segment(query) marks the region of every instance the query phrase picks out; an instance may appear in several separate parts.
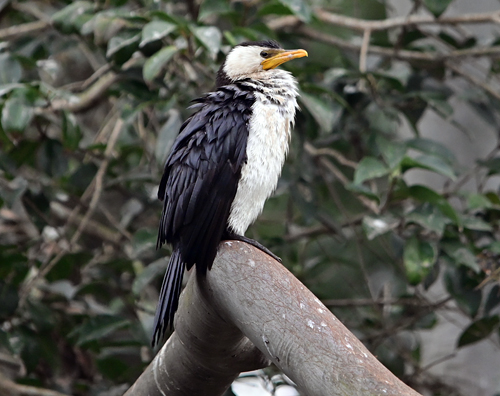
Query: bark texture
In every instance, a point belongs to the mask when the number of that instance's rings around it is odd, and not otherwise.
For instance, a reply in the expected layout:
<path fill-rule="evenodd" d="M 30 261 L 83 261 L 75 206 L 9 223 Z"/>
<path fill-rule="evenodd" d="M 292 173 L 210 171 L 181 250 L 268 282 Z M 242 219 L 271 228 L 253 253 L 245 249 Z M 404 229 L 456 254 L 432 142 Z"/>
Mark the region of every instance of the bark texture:
<path fill-rule="evenodd" d="M 125 395 L 133 395 L 221 395 L 240 372 L 266 366 L 270 360 L 283 370 L 299 387 L 303 393 L 309 396 L 343 395 L 348 396 L 389 395 L 415 396 L 420 395 L 403 383 L 381 364 L 345 326 L 300 282 L 283 266 L 262 252 L 244 243 L 231 241 L 222 243 L 211 271 L 204 277 L 197 277 L 193 272 L 181 297 L 180 307 L 176 317 L 176 330 L 146 370 Z"/>

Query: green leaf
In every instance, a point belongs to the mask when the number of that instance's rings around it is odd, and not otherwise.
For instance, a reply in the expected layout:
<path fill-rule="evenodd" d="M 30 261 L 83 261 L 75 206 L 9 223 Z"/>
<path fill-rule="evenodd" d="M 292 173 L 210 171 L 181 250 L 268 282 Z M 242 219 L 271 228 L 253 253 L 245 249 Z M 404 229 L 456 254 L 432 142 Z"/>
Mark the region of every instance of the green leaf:
<path fill-rule="evenodd" d="M 453 0 L 423 0 L 424 3 L 427 8 L 435 17 L 439 17 L 447 8 L 449 5 Z"/>
<path fill-rule="evenodd" d="M 355 171 L 353 184 L 360 184 L 367 180 L 368 180 L 387 175 L 390 171 L 381 161 L 373 157 L 366 156 L 359 163 Z"/>
<path fill-rule="evenodd" d="M 141 38 L 140 34 L 134 33 L 135 32 L 124 31 L 115 36 L 109 40 L 106 53 L 106 57 L 113 60 L 120 65 L 124 63 L 129 60 L 132 55 L 137 49 Z"/>
<path fill-rule="evenodd" d="M 464 266 L 456 266 L 455 263 L 449 263 L 449 259 L 444 256 L 439 259 L 444 263 L 448 263 L 445 268 L 444 279 L 447 290 L 461 308 L 472 317 L 476 316 L 481 304 L 482 296 L 482 291 L 478 289 L 478 281 L 473 277 L 471 277 L 471 270 Z"/>
<path fill-rule="evenodd" d="M 150 264 L 145 268 L 141 271 L 135 279 L 132 285 L 132 291 L 135 295 L 139 295 L 144 288 L 154 279 L 159 275 L 164 273 L 168 266 L 168 262 L 166 258 L 162 258 Z"/>
<path fill-rule="evenodd" d="M 84 1 L 75 1 L 70 4 L 61 10 L 54 13 L 51 20 L 53 25 L 62 32 L 67 34 L 70 33 L 79 32 L 81 28 L 86 22 L 92 18 L 91 10 L 92 12 L 96 5 L 92 2 Z"/>
<path fill-rule="evenodd" d="M 268 2 L 270 3 L 265 3 L 263 6 L 259 8 L 258 14 L 261 18 L 262 17 L 269 15 L 281 15 L 279 16 L 288 15 L 293 15 L 293 13 L 288 6 L 286 6 L 281 3 L 273 2 Z"/>
<path fill-rule="evenodd" d="M 375 217 L 371 216 L 365 216 L 363 219 L 363 229 L 368 239 L 371 240 L 380 235 L 384 234 L 389 231 L 395 228 L 399 225 L 400 221 L 399 219 L 389 214 L 388 215 Z"/>
<path fill-rule="evenodd" d="M 196 38 L 197 38 L 206 49 L 208 49 L 212 56 L 215 57 L 220 50 L 222 39 L 222 35 L 220 31 L 217 27 L 213 26 L 209 26 L 207 27 L 195 27 L 191 29 Z"/>
<path fill-rule="evenodd" d="M 446 199 L 441 196 L 440 194 L 429 188 L 425 186 L 419 185 L 413 185 L 408 188 L 409 195 L 414 198 L 421 202 L 428 202 L 435 205 L 440 209 L 442 213 L 453 221 L 455 225 L 461 226 L 461 222 L 456 212 Z"/>
<path fill-rule="evenodd" d="M 290 11 L 302 21 L 307 23 L 310 22 L 312 13 L 310 7 L 305 1 L 301 0 L 279 0 L 283 5 L 287 7 Z"/>
<path fill-rule="evenodd" d="M 487 249 L 493 253 L 499 255 L 500 255 L 500 241 L 495 241 L 493 242 L 487 246 Z"/>
<path fill-rule="evenodd" d="M 477 217 L 473 217 L 463 216 L 461 218 L 461 222 L 464 228 L 477 231 L 492 231 L 492 226 L 488 223 Z"/>
<path fill-rule="evenodd" d="M 472 193 L 468 193 L 466 194 L 467 198 L 467 208 L 470 210 L 475 210 L 488 209 L 493 207 L 493 203 L 488 198 L 485 194 Z"/>
<path fill-rule="evenodd" d="M 320 127 L 323 133 L 330 133 L 332 130 L 334 125 L 339 118 L 342 112 L 342 107 L 338 103 L 321 99 L 316 96 L 301 91 L 299 99 L 304 106 L 313 117 Z"/>
<path fill-rule="evenodd" d="M 450 178 L 450 179 L 455 180 L 456 176 L 453 169 L 445 162 L 441 158 L 430 155 L 423 155 L 416 158 L 411 158 L 407 156 L 401 161 L 401 165 L 403 173 L 410 169 L 415 168 L 430 170 L 443 175 Z"/>
<path fill-rule="evenodd" d="M 462 265 L 471 269 L 479 274 L 480 268 L 478 264 L 477 259 L 470 249 L 466 246 L 457 241 L 450 241 L 448 242 L 442 242 L 441 245 L 442 248 L 448 256 L 452 258 L 457 265 Z"/>
<path fill-rule="evenodd" d="M 11 97 L 5 101 L 1 116 L 1 121 L 3 129 L 7 132 L 23 132 L 30 123 L 33 116 L 33 109 L 27 105 L 25 100 L 20 97 Z"/>
<path fill-rule="evenodd" d="M 445 95 L 441 93 L 435 92 L 419 92 L 419 96 L 427 102 L 441 117 L 446 118 L 450 117 L 453 113 L 453 108 L 448 102 Z"/>
<path fill-rule="evenodd" d="M 429 203 L 430 202 L 425 202 L 424 204 L 420 205 L 407 215 L 405 218 L 406 221 L 416 223 L 427 229 L 436 233 L 440 237 L 442 237 L 445 228 L 447 224 L 451 222 L 436 206 Z"/>
<path fill-rule="evenodd" d="M 428 274 L 436 261 L 437 257 L 437 249 L 435 245 L 432 245 L 428 242 L 419 240 L 417 237 L 413 236 L 410 240 L 408 240 L 404 248 L 403 259 L 407 277 L 410 284 L 415 285 L 421 283 Z"/>
<path fill-rule="evenodd" d="M 75 116 L 71 112 L 63 111 L 61 116 L 62 118 L 62 129 L 63 137 L 62 141 L 65 148 L 72 150 L 76 150 L 83 136 L 78 123 Z"/>
<path fill-rule="evenodd" d="M 130 321 L 122 318 L 108 315 L 99 315 L 94 317 L 90 317 L 81 325 L 73 329 L 73 331 L 67 336 L 74 338 L 76 337 L 76 346 L 81 346 L 90 342 L 99 340 L 113 333 L 130 325 Z"/>
<path fill-rule="evenodd" d="M 381 107 L 372 102 L 364 112 L 365 116 L 368 118 L 370 129 L 378 132 L 381 134 L 395 134 L 400 128 L 400 112 L 392 107 Z"/>
<path fill-rule="evenodd" d="M 13 58 L 9 52 L 0 53 L 0 92 L 2 92 L 0 96 L 4 95 L 5 85 L 10 84 L 17 83 L 21 80 L 22 74 L 22 69 L 20 63 L 14 58 Z"/>
<path fill-rule="evenodd" d="M 223 15 L 231 12 L 230 3 L 226 0 L 205 0 L 201 3 L 197 20 L 202 21 L 212 15 Z"/>
<path fill-rule="evenodd" d="M 12 316 L 15 312 L 18 306 L 19 298 L 17 287 L 9 283 L 7 283 L 0 279 L 0 301 L 2 301 L 2 304 L 0 304 L 0 320 L 6 320 Z"/>
<path fill-rule="evenodd" d="M 64 149 L 60 141 L 53 139 L 46 139 L 41 144 L 37 153 L 37 164 L 41 170 L 42 170 L 49 176 L 59 177 L 66 173 L 68 169 L 68 157 L 64 154 Z"/>
<path fill-rule="evenodd" d="M 491 310 L 492 310 L 500 304 L 500 285 L 496 284 L 491 290 L 486 301 L 484 309 L 485 309 L 485 314 L 489 314 Z"/>
<path fill-rule="evenodd" d="M 178 50 L 176 46 L 169 46 L 162 49 L 148 59 L 145 63 L 143 69 L 143 76 L 146 81 L 151 81 L 157 77 L 164 67 L 170 60 Z"/>
<path fill-rule="evenodd" d="M 483 318 L 476 321 L 467 327 L 461 335 L 457 346 L 462 347 L 482 340 L 488 337 L 498 326 L 500 322 L 500 318 L 496 315 L 495 316 Z"/>
<path fill-rule="evenodd" d="M 141 228 L 134 234 L 132 242 L 134 252 L 136 256 L 140 255 L 146 251 L 151 250 L 156 246 L 157 234 L 157 230 L 155 229 Z"/>
<path fill-rule="evenodd" d="M 176 25 L 172 23 L 164 21 L 152 21 L 145 25 L 142 31 L 141 37 L 141 41 L 139 45 L 140 48 L 144 47 L 148 43 L 159 40 L 163 38 L 178 28 Z"/>
<path fill-rule="evenodd" d="M 416 138 L 408 141 L 406 143 L 408 146 L 414 149 L 433 156 L 441 158 L 449 163 L 453 163 L 455 161 L 455 157 L 453 153 L 445 146 L 440 143 L 433 140 L 422 138 Z"/>
<path fill-rule="evenodd" d="M 380 197 L 371 190 L 366 186 L 362 184 L 357 184 L 351 183 L 345 186 L 347 190 L 357 194 L 362 195 L 370 199 L 376 201 L 378 205 L 380 202 Z"/>
<path fill-rule="evenodd" d="M 488 175 L 496 174 L 500 174 L 500 157 L 496 157 L 485 161 L 481 160 L 477 160 L 480 165 L 489 169 L 489 171 Z"/>
<path fill-rule="evenodd" d="M 398 167 L 405 156 L 407 149 L 406 145 L 402 143 L 389 140 L 380 135 L 378 135 L 376 139 L 378 147 L 385 161 L 391 170 L 392 170 Z"/>

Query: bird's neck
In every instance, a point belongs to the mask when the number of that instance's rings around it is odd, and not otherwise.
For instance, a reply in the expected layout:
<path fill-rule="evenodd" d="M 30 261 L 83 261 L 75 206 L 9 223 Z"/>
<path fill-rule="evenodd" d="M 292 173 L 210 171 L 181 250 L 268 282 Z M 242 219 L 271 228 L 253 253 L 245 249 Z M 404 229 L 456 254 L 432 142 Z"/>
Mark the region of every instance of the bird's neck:
<path fill-rule="evenodd" d="M 281 105 L 284 105 L 291 100 L 295 102 L 295 99 L 298 95 L 298 89 L 297 82 L 293 76 L 289 72 L 279 69 L 275 69 L 273 70 L 246 75 L 244 79 L 234 81 L 236 82 L 249 88 L 249 89 L 262 94 L 271 102 Z"/>

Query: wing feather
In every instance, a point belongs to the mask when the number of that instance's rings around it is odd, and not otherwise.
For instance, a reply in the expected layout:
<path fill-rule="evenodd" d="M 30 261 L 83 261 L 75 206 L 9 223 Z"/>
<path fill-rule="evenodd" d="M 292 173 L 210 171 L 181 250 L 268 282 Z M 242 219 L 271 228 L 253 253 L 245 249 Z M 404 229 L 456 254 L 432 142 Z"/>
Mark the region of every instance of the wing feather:
<path fill-rule="evenodd" d="M 216 254 L 218 245 L 226 228 L 232 202 L 235 196 L 242 166 L 246 160 L 246 147 L 248 136 L 248 125 L 254 100 L 254 96 L 236 86 L 228 86 L 197 100 L 195 106 L 198 110 L 183 125 L 167 159 L 163 176 L 160 184 L 158 196 L 165 202 L 159 228 L 158 246 L 166 242 L 172 244 L 180 253 L 185 264 L 189 268 L 194 264 L 203 272 L 210 268 Z"/>

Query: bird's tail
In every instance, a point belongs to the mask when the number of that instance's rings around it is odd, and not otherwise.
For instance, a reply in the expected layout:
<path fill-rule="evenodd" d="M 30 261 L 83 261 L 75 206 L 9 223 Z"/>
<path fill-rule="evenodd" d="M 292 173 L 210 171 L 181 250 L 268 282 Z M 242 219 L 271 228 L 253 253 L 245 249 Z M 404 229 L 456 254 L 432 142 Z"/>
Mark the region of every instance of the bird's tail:
<path fill-rule="evenodd" d="M 174 248 L 162 284 L 158 305 L 156 311 L 154 322 L 154 330 L 152 340 L 152 346 L 154 347 L 160 343 L 168 327 L 173 325 L 174 316 L 178 306 L 179 296 L 181 291 L 182 281 L 184 270 L 184 264 L 179 250 Z"/>

